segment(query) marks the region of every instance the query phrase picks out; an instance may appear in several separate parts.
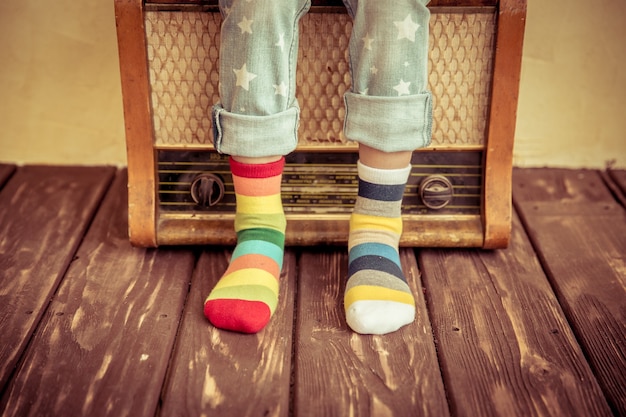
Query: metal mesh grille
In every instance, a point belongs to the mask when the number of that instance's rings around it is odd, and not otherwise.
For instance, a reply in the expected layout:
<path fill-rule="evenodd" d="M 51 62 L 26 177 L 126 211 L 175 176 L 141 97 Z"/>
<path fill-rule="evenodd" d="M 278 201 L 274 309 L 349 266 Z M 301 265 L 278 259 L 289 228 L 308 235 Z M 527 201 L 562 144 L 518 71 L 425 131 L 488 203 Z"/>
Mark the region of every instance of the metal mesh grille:
<path fill-rule="evenodd" d="M 220 13 L 188 11 L 145 11 L 151 89 L 156 145 L 185 146 L 210 145 L 212 141 L 210 111 L 212 104 L 218 101 L 218 52 L 221 18 Z M 471 146 L 482 145 L 484 141 L 489 98 L 495 27 L 495 13 L 438 13 L 434 12 L 430 22 L 429 84 L 434 96 L 433 146 Z M 347 147 L 342 130 L 345 112 L 343 106 L 343 93 L 350 88 L 347 49 L 352 25 L 348 14 L 335 14 L 310 13 L 302 18 L 300 48 L 297 78 L 298 91 L 297 97 L 301 107 L 300 145 Z"/>

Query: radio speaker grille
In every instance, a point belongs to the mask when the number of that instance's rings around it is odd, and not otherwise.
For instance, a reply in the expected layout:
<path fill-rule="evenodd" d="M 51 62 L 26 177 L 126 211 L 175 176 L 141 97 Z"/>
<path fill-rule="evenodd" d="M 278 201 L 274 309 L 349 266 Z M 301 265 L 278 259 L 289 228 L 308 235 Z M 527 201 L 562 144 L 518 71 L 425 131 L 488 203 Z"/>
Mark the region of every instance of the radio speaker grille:
<path fill-rule="evenodd" d="M 188 11 L 145 11 L 145 17 L 154 129 L 156 146 L 210 147 L 212 143 L 210 108 L 218 99 L 219 42 L 221 18 L 218 12 Z M 492 7 L 478 13 L 460 10 L 440 12 L 434 9 L 430 23 L 429 85 L 434 97 L 433 146 L 480 146 L 484 144 L 490 89 L 496 15 Z M 352 24 L 348 15 L 339 13 L 310 13 L 302 18 L 300 48 L 297 78 L 298 91 L 297 97 L 301 107 L 300 144 L 325 147 L 347 146 L 342 130 L 345 112 L 343 106 L 343 93 L 350 88 L 347 50 Z"/>

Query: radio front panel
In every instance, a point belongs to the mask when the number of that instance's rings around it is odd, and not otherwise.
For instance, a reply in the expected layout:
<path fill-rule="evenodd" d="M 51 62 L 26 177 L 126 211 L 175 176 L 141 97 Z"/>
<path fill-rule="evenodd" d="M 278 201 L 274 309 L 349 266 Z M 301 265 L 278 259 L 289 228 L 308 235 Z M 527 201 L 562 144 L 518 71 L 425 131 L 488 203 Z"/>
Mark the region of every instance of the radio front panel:
<path fill-rule="evenodd" d="M 235 213 L 235 195 L 227 157 L 206 151 L 167 151 L 158 152 L 158 207 L 162 215 L 211 216 L 215 214 L 227 215 Z M 407 185 L 403 203 L 403 212 L 407 215 L 481 215 L 482 161 L 481 151 L 469 152 L 438 152 L 416 153 L 412 160 L 413 167 Z M 309 153 L 297 153 L 288 156 L 283 176 L 282 199 L 284 209 L 286 214 L 350 214 L 356 198 L 358 181 L 356 169 L 357 154 L 345 152 Z"/>

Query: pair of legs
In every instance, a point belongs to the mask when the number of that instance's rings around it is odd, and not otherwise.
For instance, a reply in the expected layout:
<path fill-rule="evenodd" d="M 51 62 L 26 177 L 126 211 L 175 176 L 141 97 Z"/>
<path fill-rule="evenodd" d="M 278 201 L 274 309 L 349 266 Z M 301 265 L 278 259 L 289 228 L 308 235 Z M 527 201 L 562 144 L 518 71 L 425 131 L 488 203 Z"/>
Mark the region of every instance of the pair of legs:
<path fill-rule="evenodd" d="M 352 87 L 345 95 L 346 115 L 344 130 L 347 139 L 359 142 L 359 193 L 350 224 L 349 248 L 350 256 L 349 274 L 344 300 L 348 325 L 357 332 L 381 334 L 391 332 L 413 321 L 415 309 L 414 301 L 399 265 L 398 242 L 403 227 L 400 216 L 402 196 L 409 173 L 412 151 L 430 143 L 432 112 L 431 96 L 427 89 L 428 11 L 425 0 L 400 0 L 390 3 L 373 0 L 343 0 L 354 22 L 349 46 Z M 284 242 L 285 220 L 280 197 L 280 186 L 284 156 L 296 148 L 299 110 L 295 97 L 295 74 L 298 49 L 298 24 L 300 17 L 308 11 L 311 0 L 221 0 L 220 7 L 224 18 L 221 35 L 220 62 L 220 102 L 213 107 L 215 145 L 218 151 L 230 155 L 237 202 L 235 226 L 238 240 L 229 268 L 205 302 L 205 314 L 216 327 L 248 333 L 257 332 L 267 324 L 276 306 Z"/>

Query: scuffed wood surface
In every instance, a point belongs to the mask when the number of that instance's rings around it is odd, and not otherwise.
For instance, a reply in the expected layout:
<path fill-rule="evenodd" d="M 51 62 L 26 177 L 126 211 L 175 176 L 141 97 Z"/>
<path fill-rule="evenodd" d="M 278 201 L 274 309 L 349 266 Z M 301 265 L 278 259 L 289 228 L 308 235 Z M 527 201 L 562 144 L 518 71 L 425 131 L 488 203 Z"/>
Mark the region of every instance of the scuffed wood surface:
<path fill-rule="evenodd" d="M 49 415 L 80 416 L 112 415 L 117 416 L 154 416 L 187 292 L 194 261 L 193 252 L 184 249 L 148 250 L 131 247 L 127 234 L 127 220 L 126 175 L 118 175 L 57 292 L 54 296 L 4 396 L 3 416 Z M 55 200 L 81 207 L 83 199 L 67 196 Z M 74 173 L 75 177 L 84 178 L 85 169 Z M 58 247 L 51 251 L 49 245 L 40 245 L 54 254 Z M 50 221 L 52 227 L 60 224 L 58 219 Z M 59 175 L 46 176 L 60 182 Z M 24 307 L 15 312 L 24 316 Z M 72 236 L 65 230 L 64 237 Z M 37 282 L 36 274 L 30 280 Z M 39 307 L 48 304 L 40 301 Z"/>
<path fill-rule="evenodd" d="M 516 216 L 509 249 L 493 251 L 465 250 L 423 250 L 419 257 L 442 368 L 451 408 L 457 416 L 587 416 L 610 416 L 611 412 L 541 268 Z"/>
<path fill-rule="evenodd" d="M 614 180 L 615 181 L 619 184 L 622 191 L 626 192 L 626 170 L 610 170 L 609 173 Z"/>
<path fill-rule="evenodd" d="M 0 333 L 2 341 L 0 345 L 0 389 L 5 386 L 18 360 L 64 274 L 115 172 L 112 168 L 47 167 L 30 166 L 18 169 L 0 193 Z"/>
<path fill-rule="evenodd" d="M 623 206 L 626 207 L 626 170 L 609 170 L 607 174 L 610 178 L 609 181 L 611 181 L 617 189 L 615 190 L 616 196 Z"/>
<path fill-rule="evenodd" d="M 280 283 L 279 304 L 271 321 L 264 330 L 254 335 L 243 335 L 214 328 L 203 315 L 204 300 L 227 268 L 231 252 L 213 248 L 202 252 L 193 277 L 189 298 L 173 356 L 172 364 L 163 393 L 162 406 L 159 415 L 164 417 L 180 415 L 191 416 L 289 416 L 294 299 L 296 272 L 296 256 L 291 250 L 286 252 Z"/>
<path fill-rule="evenodd" d="M 2 187 L 13 173 L 15 170 L 15 166 L 11 164 L 0 164 L 0 190 Z"/>
<path fill-rule="evenodd" d="M 394 333 L 383 336 L 361 335 L 354 333 L 347 327 L 343 304 L 343 296 L 348 262 L 345 248 L 336 251 L 318 252 L 307 251 L 303 253 L 299 262 L 300 273 L 298 295 L 296 362 L 294 408 L 297 416 L 445 416 L 449 414 L 420 283 L 416 261 L 412 250 L 403 249 L 401 253 L 402 264 L 410 286 L 415 295 L 418 308 L 415 322 Z"/>
<path fill-rule="evenodd" d="M 626 415 L 626 273 L 626 211 L 615 200 L 604 184 L 598 172 L 576 170 L 519 170 L 515 171 L 514 200 L 537 252 L 542 260 L 544 267 L 563 308 L 613 409 L 620 415 Z"/>
<path fill-rule="evenodd" d="M 412 249 L 402 249 L 402 263 L 418 302 L 417 322 L 389 336 L 363 336 L 351 332 L 345 322 L 342 302 L 347 270 L 346 248 L 288 248 L 282 277 L 280 305 L 270 325 L 258 335 L 241 335 L 213 329 L 202 314 L 203 300 L 226 267 L 231 249 L 214 247 L 143 249 L 128 244 L 126 174 L 107 167 L 17 167 L 0 190 L 0 393 L 0 415 L 178 416 L 193 415 L 344 416 L 481 416 L 624 415 L 624 313 L 626 209 L 617 203 L 615 191 L 625 183 L 612 173 L 611 190 L 596 171 L 522 170 L 515 173 L 514 202 L 524 221 L 515 218 L 510 248 L 496 251 L 434 249 L 419 251 L 419 268 Z"/>

